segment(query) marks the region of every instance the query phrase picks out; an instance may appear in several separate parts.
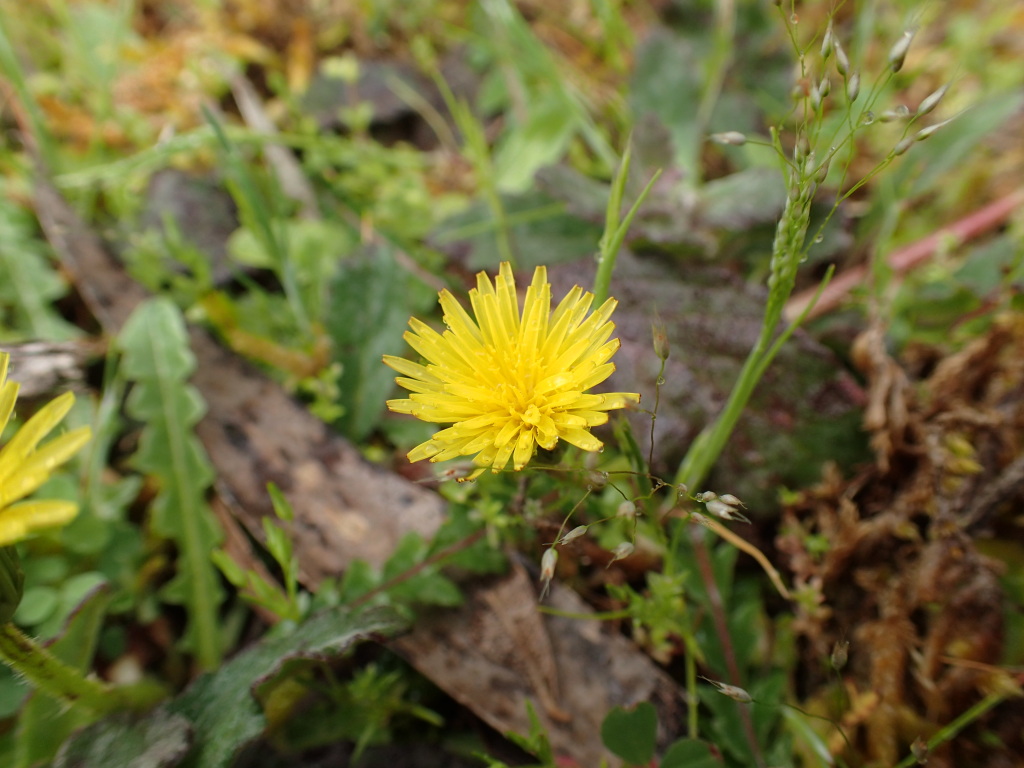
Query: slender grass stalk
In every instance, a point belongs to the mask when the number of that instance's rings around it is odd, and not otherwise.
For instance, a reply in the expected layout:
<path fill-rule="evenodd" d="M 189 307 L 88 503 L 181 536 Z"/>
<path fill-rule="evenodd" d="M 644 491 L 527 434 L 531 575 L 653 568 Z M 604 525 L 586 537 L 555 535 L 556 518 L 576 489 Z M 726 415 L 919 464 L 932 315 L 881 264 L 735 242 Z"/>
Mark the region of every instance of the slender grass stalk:
<path fill-rule="evenodd" d="M 675 476 L 675 484 L 695 488 L 702 483 L 727 443 L 758 382 L 783 344 L 793 333 L 808 310 L 780 334 L 779 327 L 786 302 L 794 287 L 797 267 L 803 257 L 813 194 L 811 180 L 795 169 L 791 169 L 787 202 L 777 228 L 773 249 L 769 282 L 770 295 L 766 306 L 758 339 L 748 355 L 724 408 L 713 422 L 698 435 L 685 456 Z M 830 276 L 830 272 L 819 288 L 823 290 Z"/>
<path fill-rule="evenodd" d="M 1007 692 L 999 691 L 989 695 L 966 710 L 959 716 L 936 732 L 926 743 L 929 752 L 942 744 L 951 740 L 963 729 L 1007 698 Z M 908 768 L 921 763 L 917 755 L 909 754 L 893 768 Z"/>
<path fill-rule="evenodd" d="M 714 5 L 714 16 L 713 43 L 710 50 L 710 54 L 705 61 L 705 76 L 695 119 L 694 141 L 689 149 L 690 156 L 685 166 L 687 173 L 687 182 L 696 188 L 702 182 L 702 169 L 700 159 L 701 146 L 704 138 L 709 131 L 712 116 L 721 94 L 729 67 L 732 63 L 736 20 L 736 0 L 718 0 Z"/>
<path fill-rule="evenodd" d="M 719 637 L 731 686 L 744 687 L 743 682 L 729 630 L 724 601 L 715 577 L 710 554 L 702 537 L 694 533 L 693 538 L 695 559 L 703 582 L 706 588 L 711 615 L 717 636 Z M 749 709 L 737 703 L 737 710 L 744 735 L 753 756 L 757 768 L 764 768 L 765 764 Z M 690 702 L 690 718 L 695 717 L 693 713 L 697 708 L 697 700 Z"/>
<path fill-rule="evenodd" d="M 20 106 L 27 118 L 39 157 L 48 172 L 55 172 L 58 168 L 54 142 L 42 113 L 28 88 L 20 63 L 7 35 L 4 21 L 5 13 L 0 11 L 0 71 L 4 74 L 16 93 Z"/>
<path fill-rule="evenodd" d="M 165 697 L 166 693 L 162 687 L 154 683 L 125 686 L 113 686 L 85 676 L 77 669 L 63 662 L 18 629 L 12 621 L 0 626 L 0 657 L 18 674 L 24 677 L 39 690 L 52 697 L 75 706 L 79 706 L 101 716 L 117 711 L 140 711 L 149 709 Z"/>
<path fill-rule="evenodd" d="M 495 170 L 484 127 L 466 103 L 455 96 L 438 71 L 434 79 L 456 124 L 464 139 L 463 153 L 473 166 L 477 181 L 494 219 L 496 241 L 501 261 L 507 261 L 515 270 L 517 262 L 512 244 L 511 228 L 508 215 L 497 187 Z"/>
<path fill-rule="evenodd" d="M 627 147 L 612 183 L 606 212 L 605 229 L 599 242 L 598 265 L 594 283 L 594 306 L 600 307 L 608 298 L 612 273 L 618 255 L 634 217 L 661 174 L 660 170 L 655 173 L 627 213 L 625 219 L 620 221 L 620 213 L 631 161 L 631 145 L 627 141 Z"/>
<path fill-rule="evenodd" d="M 289 306 L 299 328 L 306 333 L 311 333 L 311 322 L 302 298 L 294 262 L 288 251 L 285 233 L 277 224 L 277 216 L 271 204 L 261 192 L 255 179 L 226 132 L 211 111 L 204 106 L 203 115 L 213 131 L 222 150 L 230 173 L 228 185 L 238 206 L 243 223 L 259 238 L 274 264 Z M 276 144 L 268 143 L 268 148 Z"/>
<path fill-rule="evenodd" d="M 699 709 L 696 703 L 698 701 L 697 686 L 696 658 L 694 653 L 688 652 L 685 656 L 685 680 L 687 696 L 687 732 L 689 737 L 695 739 L 699 737 Z"/>

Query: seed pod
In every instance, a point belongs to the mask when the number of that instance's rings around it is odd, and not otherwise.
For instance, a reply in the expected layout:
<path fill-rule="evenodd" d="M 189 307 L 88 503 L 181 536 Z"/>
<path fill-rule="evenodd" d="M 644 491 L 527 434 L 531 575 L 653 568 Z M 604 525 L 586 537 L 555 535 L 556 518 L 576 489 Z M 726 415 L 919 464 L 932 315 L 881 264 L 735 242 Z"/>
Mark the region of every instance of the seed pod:
<path fill-rule="evenodd" d="M 734 512 L 734 508 L 716 499 L 706 502 L 705 506 L 708 511 L 713 514 L 724 519 L 731 520 Z"/>
<path fill-rule="evenodd" d="M 625 501 L 620 503 L 617 509 L 616 514 L 617 517 L 630 519 L 635 517 L 637 513 L 637 508 L 635 503 L 631 501 Z"/>
<path fill-rule="evenodd" d="M 927 764 L 930 751 L 927 742 L 924 741 L 921 736 L 917 736 L 911 746 L 911 752 L 918 764 L 923 765 Z"/>
<path fill-rule="evenodd" d="M 585 525 L 580 525 L 570 531 L 560 538 L 558 542 L 560 544 L 564 544 L 574 540 L 584 535 L 587 531 L 589 526 Z"/>
<path fill-rule="evenodd" d="M 860 86 L 860 78 L 859 73 L 855 71 L 849 77 L 846 81 L 846 94 L 849 102 L 855 102 L 859 94 Z"/>
<path fill-rule="evenodd" d="M 652 324 L 652 341 L 655 354 L 660 360 L 665 361 L 669 358 L 670 348 L 666 327 L 663 323 L 656 322 Z"/>
<path fill-rule="evenodd" d="M 835 39 L 834 43 L 836 58 L 836 67 L 839 74 L 845 79 L 849 71 L 849 60 L 845 51 L 842 47 L 838 39 Z"/>
<path fill-rule="evenodd" d="M 913 32 L 909 30 L 904 32 L 900 39 L 891 48 L 888 56 L 888 60 L 890 67 L 895 74 L 902 68 L 913 37 Z"/>
<path fill-rule="evenodd" d="M 749 703 L 753 701 L 752 697 L 745 689 L 735 686 L 704 678 L 716 688 L 722 694 L 740 703 Z"/>
<path fill-rule="evenodd" d="M 915 137 L 906 137 L 896 144 L 893 150 L 894 156 L 899 156 L 905 153 L 915 141 Z"/>
<path fill-rule="evenodd" d="M 726 145 L 741 146 L 746 143 L 747 137 L 742 133 L 735 131 L 728 131 L 726 132 L 711 134 L 709 138 L 716 143 Z"/>
<path fill-rule="evenodd" d="M 612 550 L 613 557 L 609 564 L 630 556 L 635 550 L 635 546 L 630 542 L 622 542 Z"/>
<path fill-rule="evenodd" d="M 542 556 L 541 565 L 541 581 L 546 583 L 551 581 L 554 576 L 558 558 L 558 551 L 553 547 L 546 549 Z"/>
<path fill-rule="evenodd" d="M 820 99 L 826 98 L 831 93 L 831 81 L 826 75 L 819 84 L 817 91 Z"/>
<path fill-rule="evenodd" d="M 913 138 L 914 141 L 923 141 L 931 136 L 938 130 L 952 121 L 952 118 L 951 118 L 941 122 L 927 127 L 918 132 Z"/>
<path fill-rule="evenodd" d="M 848 660 L 849 641 L 837 641 L 833 648 L 830 659 L 831 666 L 837 671 L 841 671 L 845 667 Z"/>
<path fill-rule="evenodd" d="M 821 55 L 823 62 L 828 60 L 834 50 L 834 35 L 832 26 L 830 23 L 822 39 Z"/>
<path fill-rule="evenodd" d="M 816 154 L 812 149 L 805 159 L 804 163 L 803 174 L 806 176 L 812 176 L 816 171 L 817 165 Z"/>
<path fill-rule="evenodd" d="M 820 94 L 817 88 L 811 90 L 810 96 L 811 104 L 812 108 L 816 111 L 820 109 L 822 104 L 822 99 Z"/>
<path fill-rule="evenodd" d="M 922 101 L 917 110 L 916 116 L 923 116 L 931 112 L 939 103 L 949 88 L 948 82 L 933 92 Z"/>

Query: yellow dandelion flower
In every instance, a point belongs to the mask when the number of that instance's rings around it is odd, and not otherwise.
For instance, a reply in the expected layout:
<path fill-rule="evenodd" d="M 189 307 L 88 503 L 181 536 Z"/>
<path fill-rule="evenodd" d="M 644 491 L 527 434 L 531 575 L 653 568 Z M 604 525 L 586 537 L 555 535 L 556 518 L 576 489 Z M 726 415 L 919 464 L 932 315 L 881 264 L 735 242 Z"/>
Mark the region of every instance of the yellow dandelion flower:
<path fill-rule="evenodd" d="M 86 427 L 71 430 L 40 447 L 39 443 L 65 416 L 74 402 L 74 395 L 68 392 L 51 401 L 26 422 L 0 451 L 0 547 L 10 545 L 41 529 L 67 524 L 77 513 L 77 505 L 68 501 L 42 500 L 19 501 L 43 484 L 55 468 L 66 461 L 90 439 L 90 429 Z M 0 352 L 0 434 L 4 430 L 13 412 L 19 389 L 19 384 L 6 380 L 10 355 Z"/>
<path fill-rule="evenodd" d="M 586 451 L 600 451 L 604 445 L 588 429 L 608 421 L 608 412 L 640 401 L 639 393 L 586 394 L 588 390 L 607 379 L 616 367 L 609 361 L 620 345 L 618 339 L 609 339 L 615 327 L 609 319 L 617 303 L 612 298 L 587 317 L 594 296 L 575 286 L 551 312 L 551 290 L 545 267 L 536 268 L 521 314 L 511 266 L 503 262 L 493 285 L 484 271 L 477 275 L 477 287 L 469 292 L 474 319 L 446 289 L 439 294 L 447 328 L 442 335 L 414 317 L 404 337 L 427 364 L 384 355 L 384 362 L 402 375 L 395 380 L 412 393 L 407 399 L 388 400 L 388 409 L 434 423 L 452 424 L 409 452 L 409 461 L 428 459 L 435 462 L 463 456 L 474 456 L 474 464 L 498 472 L 511 460 L 515 470 L 523 469 L 538 448 L 553 449 L 560 438 Z"/>

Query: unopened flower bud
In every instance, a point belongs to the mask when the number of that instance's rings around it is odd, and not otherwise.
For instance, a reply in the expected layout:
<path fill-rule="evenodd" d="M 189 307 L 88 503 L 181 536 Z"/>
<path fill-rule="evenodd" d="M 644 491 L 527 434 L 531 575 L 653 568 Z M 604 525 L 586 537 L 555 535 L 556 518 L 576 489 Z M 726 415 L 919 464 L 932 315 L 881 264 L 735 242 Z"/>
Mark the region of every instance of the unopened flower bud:
<path fill-rule="evenodd" d="M 613 557 L 609 564 L 623 559 L 632 555 L 635 550 L 635 545 L 628 541 L 621 543 L 612 550 Z"/>
<path fill-rule="evenodd" d="M 888 61 L 891 68 L 894 73 L 899 71 L 903 65 L 913 37 L 913 32 L 909 30 L 904 32 L 900 39 L 896 42 L 890 50 L 888 57 Z"/>
<path fill-rule="evenodd" d="M 922 101 L 917 110 L 916 116 L 921 117 L 931 112 L 939 103 L 949 88 L 948 82 L 933 92 Z"/>
<path fill-rule="evenodd" d="M 558 551 L 553 547 L 549 547 L 543 554 L 541 562 L 541 581 L 549 581 L 553 578 L 558 559 Z"/>
<path fill-rule="evenodd" d="M 585 525 L 580 525 L 570 531 L 559 539 L 558 543 L 564 544 L 574 540 L 584 535 L 587 531 L 589 526 Z"/>
<path fill-rule="evenodd" d="M 608 479 L 608 472 L 596 470 L 587 471 L 587 485 L 590 490 L 601 490 L 607 485 Z"/>
<path fill-rule="evenodd" d="M 637 508 L 635 503 L 631 501 L 625 501 L 620 503 L 617 509 L 616 514 L 617 517 L 630 519 L 635 517 L 637 513 Z"/>
<path fill-rule="evenodd" d="M 826 75 L 819 84 L 817 91 L 821 100 L 825 98 L 831 93 L 831 81 Z"/>
<path fill-rule="evenodd" d="M 856 101 L 859 94 L 860 86 L 860 77 L 858 72 L 854 71 L 846 80 L 846 93 L 848 101 L 852 103 Z"/>
<path fill-rule="evenodd" d="M 848 660 L 849 641 L 837 641 L 833 648 L 830 659 L 831 666 L 837 671 L 841 671 L 845 667 Z"/>
<path fill-rule="evenodd" d="M 746 143 L 747 137 L 742 133 L 735 131 L 726 131 L 728 132 L 715 133 L 710 135 L 710 139 L 716 143 L 726 145 L 741 146 Z"/>
<path fill-rule="evenodd" d="M 737 507 L 744 507 L 745 509 L 745 504 L 735 496 L 731 494 L 723 494 L 718 498 L 723 502 L 732 506 Z"/>
<path fill-rule="evenodd" d="M 696 501 L 704 503 L 714 500 L 718 498 L 716 493 L 712 491 L 698 492 L 694 497 Z"/>

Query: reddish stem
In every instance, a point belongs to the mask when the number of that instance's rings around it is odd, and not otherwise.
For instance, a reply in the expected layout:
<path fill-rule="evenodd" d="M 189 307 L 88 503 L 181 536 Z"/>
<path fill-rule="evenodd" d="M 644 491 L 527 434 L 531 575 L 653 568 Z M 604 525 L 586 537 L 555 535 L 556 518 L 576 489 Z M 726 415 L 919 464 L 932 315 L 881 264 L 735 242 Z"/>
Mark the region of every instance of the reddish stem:
<path fill-rule="evenodd" d="M 895 251 L 888 257 L 889 265 L 896 275 L 902 275 L 931 258 L 947 238 L 953 238 L 959 242 L 967 241 L 998 227 L 1024 202 L 1024 189 L 1020 189 L 1001 198 L 920 240 Z M 835 277 L 823 291 L 817 303 L 808 314 L 808 319 L 820 316 L 837 308 L 854 288 L 865 281 L 868 270 L 867 265 L 858 265 Z M 784 311 L 784 317 L 787 322 L 792 322 L 806 309 L 818 288 L 813 286 L 791 297 Z"/>

